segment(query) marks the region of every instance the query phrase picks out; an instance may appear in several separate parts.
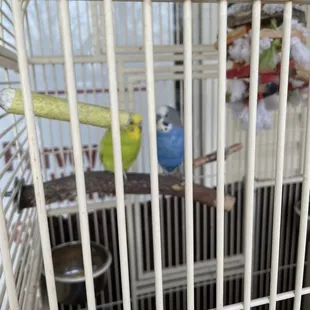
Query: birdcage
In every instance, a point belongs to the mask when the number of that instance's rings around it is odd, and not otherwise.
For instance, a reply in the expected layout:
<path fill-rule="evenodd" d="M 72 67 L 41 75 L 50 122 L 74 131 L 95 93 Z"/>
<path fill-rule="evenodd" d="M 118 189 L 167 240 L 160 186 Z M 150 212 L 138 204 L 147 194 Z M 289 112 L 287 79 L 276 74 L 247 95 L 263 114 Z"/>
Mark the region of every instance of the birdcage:
<path fill-rule="evenodd" d="M 221 310 L 254 309 L 290 310 L 309 309 L 310 280 L 308 234 L 307 228 L 310 181 L 310 110 L 308 106 L 308 38 L 306 34 L 310 1 L 237 1 L 232 7 L 230 1 L 132 1 L 0 0 L 0 131 L 1 189 L 0 212 L 0 293 L 1 309 L 169 309 Z M 184 161 L 176 173 L 166 173 L 158 163 L 156 123 L 156 109 L 163 105 L 173 107 L 180 113 L 184 130 Z M 123 177 L 121 130 L 142 119 L 142 142 L 137 159 Z M 111 139 L 115 171 L 106 171 L 100 160 L 100 140 L 108 130 L 112 131 Z M 275 64 L 268 74 L 261 67 L 267 60 Z M 276 90 L 266 95 L 266 86 L 276 86 Z M 266 45 L 277 54 L 264 53 Z"/>

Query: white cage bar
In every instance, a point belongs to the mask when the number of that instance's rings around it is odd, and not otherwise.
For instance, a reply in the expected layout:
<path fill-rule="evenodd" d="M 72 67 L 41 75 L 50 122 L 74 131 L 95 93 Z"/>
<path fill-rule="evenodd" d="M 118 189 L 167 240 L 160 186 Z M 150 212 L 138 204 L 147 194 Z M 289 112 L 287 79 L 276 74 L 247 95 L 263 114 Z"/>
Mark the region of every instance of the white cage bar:
<path fill-rule="evenodd" d="M 217 309 L 223 309 L 224 281 L 224 187 L 225 179 L 224 172 L 225 174 L 224 164 L 225 166 L 224 157 L 225 133 L 225 108 L 226 102 L 225 98 L 226 90 L 226 69 L 227 47 L 226 43 L 227 39 L 227 1 L 223 0 L 219 4 L 218 10 L 219 18 L 219 57 L 218 61 L 219 65 L 218 72 L 219 70 L 218 107 L 218 121 L 217 144 L 217 155 L 218 159 L 217 164 L 217 197 L 218 204 L 216 217 L 217 225 L 216 251 L 217 265 L 217 275 L 216 298 Z"/>
<path fill-rule="evenodd" d="M 185 0 L 183 8 L 184 12 L 184 88 L 185 86 L 184 95 L 184 145 L 185 187 L 185 197 L 186 219 L 186 252 L 187 274 L 187 310 L 195 310 L 194 297 L 194 241 L 193 206 L 193 168 L 192 164 L 193 160 L 193 129 L 192 131 L 193 124 L 192 119 L 193 115 L 192 100 L 192 42 L 193 44 L 192 35 L 192 4 L 190 0 Z"/>
<path fill-rule="evenodd" d="M 144 36 L 145 58 L 146 81 L 147 93 L 147 99 L 148 121 L 149 125 L 148 129 L 150 162 L 151 180 L 151 190 L 152 212 L 152 227 L 154 238 L 153 244 L 154 252 L 155 290 L 156 288 L 156 309 L 164 309 L 163 301 L 162 272 L 162 261 L 160 219 L 159 192 L 157 154 L 153 151 L 157 149 L 156 132 L 155 130 L 156 126 L 154 80 L 153 55 L 153 42 L 152 19 L 152 0 L 143 0 L 143 16 Z"/>
<path fill-rule="evenodd" d="M 259 63 L 259 40 L 261 12 L 261 1 L 254 1 L 252 14 L 251 59 L 250 85 L 249 102 L 249 125 L 247 143 L 247 163 L 246 186 L 246 199 L 245 206 L 246 204 L 245 217 L 245 225 L 247 232 L 245 235 L 245 258 L 244 281 L 244 308 L 246 309 L 250 308 L 252 288 L 252 262 L 253 228 L 254 206 L 254 197 L 255 159 L 255 152 L 256 130 L 257 106 L 258 78 L 259 69 L 258 71 Z"/>
<path fill-rule="evenodd" d="M 0 241 L 1 254 L 2 260 L 3 268 L 5 271 L 5 279 L 6 285 L 5 283 L 8 293 L 10 307 L 14 309 L 19 309 L 19 306 L 17 296 L 13 271 L 13 267 L 10 254 L 9 247 L 8 236 L 6 227 L 5 214 L 4 216 L 2 201 L 0 203 L 0 220 L 1 226 L 0 224 L 1 235 L 2 237 Z"/>
<path fill-rule="evenodd" d="M 276 308 L 276 302 L 278 278 L 278 269 L 280 233 L 281 215 L 282 190 L 283 184 L 284 155 L 285 149 L 285 133 L 286 117 L 287 111 L 285 102 L 287 102 L 288 92 L 289 71 L 290 49 L 290 45 L 292 17 L 292 2 L 286 2 L 284 10 L 284 25 L 283 30 L 282 51 L 281 55 L 282 59 L 281 64 L 281 68 L 279 98 L 280 103 L 277 144 L 276 167 L 276 176 L 275 191 L 274 204 L 273 227 L 272 254 L 270 300 L 270 309 L 275 310 Z"/>
<path fill-rule="evenodd" d="M 55 6 L 52 14 L 53 1 L 45 1 L 43 7 L 38 0 L 0 0 L 0 64 L 8 81 L 1 82 L 0 88 L 15 87 L 22 89 L 25 117 L 13 115 L 11 123 L 4 123 L 9 116 L 6 112 L 0 115 L 1 171 L 0 231 L 1 235 L 0 300 L 3 309 L 58 309 L 55 280 L 51 250 L 58 243 L 80 239 L 82 243 L 88 309 L 189 309 L 217 309 L 234 310 L 268 306 L 273 310 L 283 301 L 292 301 L 283 305 L 283 310 L 301 309 L 304 296 L 310 294 L 310 287 L 303 283 L 309 268 L 307 230 L 310 182 L 310 108 L 302 107 L 292 111 L 287 105 L 293 4 L 301 4 L 308 16 L 310 1 L 252 1 L 251 46 L 248 130 L 242 132 L 226 107 L 227 33 L 228 4 L 237 1 L 163 1 L 91 1 L 85 2 L 62 0 Z M 260 48 L 261 6 L 272 3 L 284 4 L 279 106 L 275 128 L 259 137 L 256 132 Z M 159 191 L 156 128 L 156 112 L 159 102 L 176 103 L 184 120 L 185 139 L 184 156 L 184 199 L 162 197 Z M 100 131 L 80 125 L 77 104 L 83 97 L 87 101 L 104 106 L 110 106 L 116 199 L 103 202 L 87 196 L 85 182 L 85 155 L 88 159 L 89 169 L 103 169 L 99 164 L 95 164 L 98 148 L 93 141 L 101 135 Z M 146 117 L 144 124 L 143 148 L 132 171 L 150 172 L 150 198 L 140 197 L 125 199 L 121 145 L 119 108 L 137 111 Z M 68 97 L 70 122 L 68 126 L 56 121 L 37 121 L 34 112 L 32 91 Z M 90 243 L 92 239 L 109 247 L 113 255 L 113 268 L 108 271 L 107 289 L 101 292 L 99 305 L 95 294 Z M 74 203 L 59 204 L 53 209 L 46 202 L 43 182 L 71 172 L 75 174 L 77 198 Z M 14 180 L 17 175 L 34 186 L 36 208 L 18 212 L 14 199 Z M 216 210 L 193 202 L 193 182 L 210 187 L 216 186 Z M 217 164 L 209 169 L 194 170 L 192 157 L 216 150 Z M 229 161 L 225 157 L 225 146 L 242 140 L 244 151 Z M 236 196 L 236 207 L 229 214 L 224 212 L 226 193 Z M 47 293 L 40 290 L 40 274 L 43 266 L 46 274 Z M 298 221 L 288 220 L 295 215 L 293 208 L 300 197 L 301 205 Z M 210 35 L 203 27 L 211 15 L 214 23 L 210 22 Z M 38 34 L 37 50 L 31 40 L 37 28 Z M 58 162 L 75 161 L 72 170 Z M 218 51 L 211 45 L 218 34 Z M 260 147 L 269 154 L 265 164 Z M 284 223 L 291 223 L 287 231 L 280 226 Z M 53 166 L 53 176 L 48 175 L 48 166 Z M 256 256 L 261 254 L 267 262 L 259 261 Z M 43 9 L 48 17 L 44 23 L 42 19 Z M 54 53 L 55 41 L 60 45 L 58 51 Z M 58 135 L 52 132 L 52 126 L 57 126 Z M 5 193 L 10 190 L 13 197 L 6 198 Z M 53 157 L 50 164 L 47 153 L 51 153 Z M 288 160 L 292 167 L 285 167 Z M 275 161 L 275 167 L 268 167 Z"/>
<path fill-rule="evenodd" d="M 16 46 L 18 61 L 21 83 L 23 91 L 26 123 L 27 125 L 28 141 L 33 178 L 33 184 L 34 182 L 37 209 L 38 219 L 41 238 L 41 245 L 43 257 L 45 273 L 48 285 L 48 296 L 50 309 L 57 309 L 57 300 L 54 274 L 49 237 L 47 217 L 45 207 L 45 201 L 43 183 L 41 172 L 40 155 L 39 157 L 38 141 L 36 132 L 31 90 L 30 86 L 29 73 L 27 62 L 27 58 L 24 35 L 23 20 L 23 16 L 19 0 L 14 0 L 12 3 L 12 8 L 16 42 Z"/>
<path fill-rule="evenodd" d="M 62 38 L 65 62 L 66 82 L 68 90 L 68 98 L 70 114 L 71 133 L 73 145 L 73 151 L 75 166 L 76 183 L 77 191 L 77 200 L 79 208 L 83 257 L 83 264 L 85 273 L 86 285 L 87 301 L 89 309 L 96 309 L 96 304 L 94 290 L 91 250 L 90 243 L 89 226 L 87 214 L 86 190 L 84 176 L 84 172 L 82 154 L 82 149 L 80 132 L 78 115 L 75 76 L 73 60 L 73 55 L 71 42 L 72 42 L 70 27 L 70 21 L 68 0 L 61 0 L 59 4 L 60 19 L 61 23 Z"/>
<path fill-rule="evenodd" d="M 113 152 L 115 167 L 115 178 L 116 198 L 118 227 L 120 250 L 122 284 L 123 304 L 125 310 L 131 310 L 130 299 L 130 289 L 129 276 L 128 261 L 127 238 L 125 214 L 125 202 L 124 198 L 122 165 L 120 133 L 118 113 L 118 97 L 117 92 L 115 60 L 114 39 L 114 35 L 112 19 L 112 0 L 108 0 L 104 2 L 104 9 L 106 42 L 107 48 L 108 69 L 109 75 L 109 84 L 111 103 L 111 119 L 112 117 L 111 126 L 112 130 Z"/>

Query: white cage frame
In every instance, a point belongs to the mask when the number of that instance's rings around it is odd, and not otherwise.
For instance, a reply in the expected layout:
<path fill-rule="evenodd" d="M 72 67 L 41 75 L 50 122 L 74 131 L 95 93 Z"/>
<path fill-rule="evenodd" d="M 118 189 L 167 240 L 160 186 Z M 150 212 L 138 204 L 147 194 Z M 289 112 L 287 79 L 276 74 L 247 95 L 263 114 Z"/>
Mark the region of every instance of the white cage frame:
<path fill-rule="evenodd" d="M 155 272 L 142 272 L 138 254 L 136 261 L 133 256 L 129 261 L 137 262 L 139 279 L 136 283 L 135 296 L 156 292 L 156 309 L 164 309 L 163 289 L 170 289 L 169 284 L 165 284 L 165 280 L 171 280 L 187 287 L 187 309 L 194 309 L 194 294 L 195 276 L 203 275 L 205 268 L 216 268 L 216 309 L 248 309 L 269 303 L 270 309 L 276 309 L 276 302 L 285 299 L 294 298 L 294 310 L 300 309 L 302 295 L 310 294 L 310 287 L 302 288 L 304 268 L 310 183 L 309 177 L 310 167 L 310 108 L 304 118 L 299 116 L 304 114 L 300 110 L 288 120 L 289 110 L 284 103 L 279 110 L 276 155 L 276 174 L 275 181 L 271 180 L 268 184 L 275 184 L 271 278 L 271 296 L 251 300 L 253 231 L 254 199 L 255 190 L 267 184 L 256 180 L 255 165 L 257 159 L 255 155 L 256 139 L 255 128 L 259 46 L 258 44 L 261 1 L 253 0 L 253 39 L 251 65 L 250 114 L 249 129 L 247 139 L 247 152 L 240 155 L 239 160 L 246 160 L 246 168 L 233 170 L 227 177 L 224 158 L 226 135 L 225 125 L 226 121 L 225 91 L 226 79 L 226 29 L 227 1 L 219 0 L 219 55 L 211 51 L 210 46 L 193 45 L 192 20 L 192 1 L 184 0 L 184 44 L 172 48 L 153 45 L 152 20 L 152 0 L 143 0 L 144 26 L 144 49 L 122 49 L 115 46 L 112 18 L 113 1 L 104 0 L 105 33 L 106 55 L 90 56 L 88 62 L 107 61 L 108 65 L 113 139 L 115 147 L 115 161 L 121 163 L 120 148 L 118 110 L 123 101 L 122 94 L 117 92 L 117 87 L 122 88 L 122 79 L 116 84 L 118 68 L 122 66 L 124 74 L 131 71 L 135 74 L 128 76 L 128 89 L 129 104 L 133 105 L 134 97 L 133 86 L 145 80 L 147 85 L 148 127 L 152 189 L 151 195 L 153 223 Z M 158 193 L 158 170 L 156 157 L 150 150 L 156 149 L 155 122 L 155 83 L 166 79 L 185 80 L 184 104 L 185 112 L 184 123 L 186 135 L 185 141 L 186 219 L 186 255 L 187 265 L 175 270 L 174 275 L 162 268 L 161 258 L 160 201 Z M 193 171 L 192 166 L 193 125 L 192 118 L 193 114 L 192 97 L 194 86 L 192 82 L 193 77 L 197 79 L 210 78 L 218 78 L 218 117 L 217 138 L 218 160 L 216 168 L 217 186 L 217 233 L 216 260 L 202 263 L 194 263 L 194 226 L 192 192 Z M 33 181 L 36 191 L 36 205 L 39 227 L 33 233 L 33 245 L 41 235 L 42 257 L 47 278 L 47 289 L 49 309 L 58 309 L 52 264 L 47 215 L 64 211 L 45 209 L 41 159 L 32 104 L 30 72 L 28 64 L 42 64 L 48 60 L 38 57 L 28 57 L 26 48 L 23 20 L 28 1 L 12 0 L 11 6 L 16 42 L 16 54 L 10 49 L 0 47 L 0 64 L 4 64 L 5 68 L 19 71 L 21 86 L 24 96 L 26 127 Z M 291 120 L 293 125 L 300 121 L 298 128 L 299 136 L 298 142 L 292 138 L 292 151 L 304 153 L 304 163 L 298 158 L 291 171 L 287 172 L 288 176 L 295 176 L 289 180 L 302 180 L 302 202 L 295 290 L 277 294 L 278 269 L 281 215 L 282 187 L 288 180 L 284 180 L 285 127 Z M 60 0 L 59 5 L 64 56 L 55 56 L 49 61 L 55 64 L 64 62 L 69 101 L 74 160 L 76 165 L 78 195 L 77 208 L 79 214 L 87 288 L 88 309 L 96 309 L 91 267 L 89 224 L 87 216 L 88 208 L 85 192 L 83 158 L 76 103 L 77 99 L 75 82 L 74 63 L 85 61 L 85 57 L 73 56 L 70 31 L 68 1 Z M 224 188 L 227 181 L 233 182 L 240 179 L 246 173 L 246 207 L 245 226 L 247 230 L 244 254 L 224 259 Z M 125 207 L 128 202 L 124 197 L 123 188 L 122 166 L 118 164 L 115 171 L 116 193 L 116 204 L 108 203 L 105 207 L 117 207 L 117 213 L 122 279 L 123 309 L 135 309 L 135 304 L 130 305 L 133 294 L 133 284 L 129 277 L 129 271 L 137 268 L 128 264 L 128 256 L 133 255 L 128 251 L 127 236 L 127 226 L 129 234 L 133 234 L 133 223 L 139 220 L 130 208 L 126 220 Z M 36 287 L 28 295 L 24 304 L 19 304 L 11 255 L 12 247 L 9 241 L 3 203 L 1 198 L 0 208 L 0 247 L 8 300 L 11 309 L 26 309 L 38 299 Z M 224 265 L 232 266 L 233 273 L 240 273 L 245 262 L 244 280 L 244 303 L 223 306 L 224 282 Z M 291 15 L 293 3 L 308 5 L 310 1 L 278 1 L 267 2 L 285 3 L 283 53 L 280 94 L 280 101 L 285 102 L 287 98 L 286 86 L 288 77 L 289 41 L 291 27 Z M 161 59 L 160 52 L 166 55 L 163 59 L 169 59 L 166 53 L 179 51 L 185 67 L 177 68 L 185 73 L 176 75 L 172 68 L 171 76 L 167 76 L 167 71 L 153 66 L 154 59 Z M 128 60 L 132 61 L 130 53 L 135 53 L 139 61 L 145 61 L 146 69 L 136 70 L 128 68 L 123 64 Z M 199 68 L 192 63 L 193 59 L 205 60 L 205 56 L 201 51 L 210 55 L 210 62 Z M 37 255 L 30 265 L 33 271 L 40 265 L 41 251 L 33 250 Z M 39 269 L 33 273 L 33 282 L 39 275 Z M 91 207 L 94 209 L 103 207 L 99 205 Z M 229 126 L 233 127 L 236 123 L 230 122 Z M 207 181 L 213 184 L 215 179 Z M 30 219 L 34 223 L 34 214 Z M 36 307 L 41 308 L 37 300 Z M 206 273 L 204 280 L 209 279 Z"/>

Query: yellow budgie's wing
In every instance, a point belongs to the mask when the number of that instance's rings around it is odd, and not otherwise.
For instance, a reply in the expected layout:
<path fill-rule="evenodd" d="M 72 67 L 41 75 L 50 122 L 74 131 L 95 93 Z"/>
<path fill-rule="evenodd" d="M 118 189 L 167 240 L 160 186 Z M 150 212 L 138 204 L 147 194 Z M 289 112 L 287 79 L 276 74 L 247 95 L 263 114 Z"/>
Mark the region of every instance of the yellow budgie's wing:
<path fill-rule="evenodd" d="M 111 129 L 108 129 L 102 139 L 100 143 L 100 148 L 99 153 L 100 159 L 106 171 L 107 170 L 113 172 L 114 172 L 114 166 L 113 153 L 112 134 Z"/>
<path fill-rule="evenodd" d="M 121 129 L 120 133 L 122 153 L 122 157 L 123 171 L 125 171 L 129 169 L 135 161 L 139 153 L 141 142 L 141 135 L 138 140 L 130 138 L 126 130 L 127 129 Z M 112 133 L 109 129 L 105 134 L 101 141 L 99 154 L 101 161 L 104 166 L 105 170 L 109 171 L 114 172 L 113 144 L 112 139 Z"/>
<path fill-rule="evenodd" d="M 140 150 L 141 142 L 141 136 L 138 140 L 132 139 L 129 137 L 126 131 L 125 130 L 121 136 L 122 148 L 122 156 L 123 170 L 128 170 L 133 164 L 136 160 L 138 156 Z"/>

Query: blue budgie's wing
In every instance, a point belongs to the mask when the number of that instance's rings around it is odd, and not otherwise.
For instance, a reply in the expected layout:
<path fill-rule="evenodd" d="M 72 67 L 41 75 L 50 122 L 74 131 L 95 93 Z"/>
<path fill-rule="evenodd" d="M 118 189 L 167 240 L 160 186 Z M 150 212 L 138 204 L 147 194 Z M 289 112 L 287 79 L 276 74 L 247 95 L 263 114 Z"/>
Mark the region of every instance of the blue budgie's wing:
<path fill-rule="evenodd" d="M 165 170 L 170 171 L 174 170 L 182 164 L 184 159 L 184 132 L 183 128 L 174 128 L 168 132 L 157 132 L 157 146 L 158 162 Z"/>

